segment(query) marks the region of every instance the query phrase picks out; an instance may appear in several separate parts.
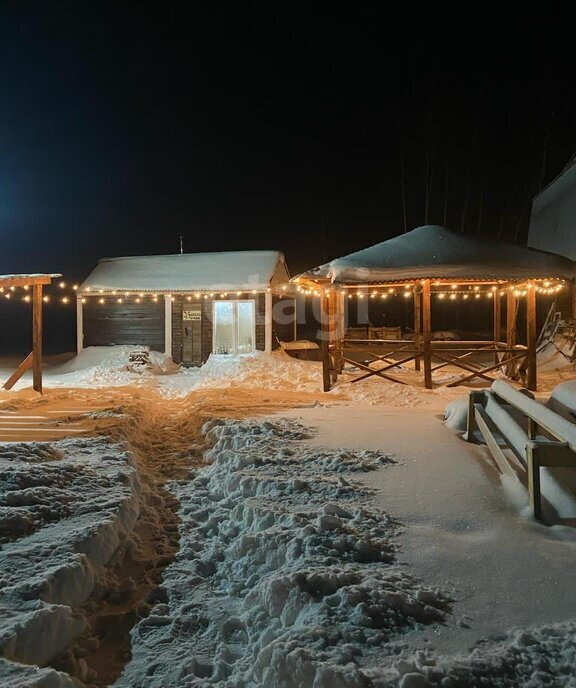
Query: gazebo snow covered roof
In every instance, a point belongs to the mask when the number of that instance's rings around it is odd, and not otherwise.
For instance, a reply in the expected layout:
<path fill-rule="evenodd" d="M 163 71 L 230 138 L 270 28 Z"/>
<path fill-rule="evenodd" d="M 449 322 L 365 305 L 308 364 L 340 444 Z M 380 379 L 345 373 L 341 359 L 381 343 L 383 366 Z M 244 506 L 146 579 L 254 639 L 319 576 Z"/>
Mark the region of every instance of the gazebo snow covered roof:
<path fill-rule="evenodd" d="M 518 280 L 556 278 L 573 279 L 575 263 L 561 256 L 540 250 L 503 243 L 486 241 L 435 225 L 427 225 L 367 248 L 329 262 L 302 274 L 303 278 L 337 283 L 354 284 L 423 279 Z"/>
<path fill-rule="evenodd" d="M 289 276 L 282 252 L 271 250 L 247 251 L 222 252 L 107 258 L 101 260 L 80 287 L 80 291 L 113 290 L 168 292 L 172 291 L 211 290 L 264 290 L 273 285 L 288 282 Z"/>

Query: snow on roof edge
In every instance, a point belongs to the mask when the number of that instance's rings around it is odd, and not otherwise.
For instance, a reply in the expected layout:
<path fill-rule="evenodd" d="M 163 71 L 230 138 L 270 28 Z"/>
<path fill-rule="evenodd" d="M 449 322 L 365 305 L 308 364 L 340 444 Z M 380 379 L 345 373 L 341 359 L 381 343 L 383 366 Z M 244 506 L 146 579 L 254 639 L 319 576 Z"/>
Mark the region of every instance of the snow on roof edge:
<path fill-rule="evenodd" d="M 80 289 L 128 290 L 168 292 L 173 291 L 188 291 L 250 289 L 264 289 L 271 285 L 282 265 L 286 274 L 283 281 L 289 280 L 289 273 L 283 252 L 271 249 L 266 250 L 232 251 L 109 257 L 99 259 L 97 264 L 81 284 Z"/>

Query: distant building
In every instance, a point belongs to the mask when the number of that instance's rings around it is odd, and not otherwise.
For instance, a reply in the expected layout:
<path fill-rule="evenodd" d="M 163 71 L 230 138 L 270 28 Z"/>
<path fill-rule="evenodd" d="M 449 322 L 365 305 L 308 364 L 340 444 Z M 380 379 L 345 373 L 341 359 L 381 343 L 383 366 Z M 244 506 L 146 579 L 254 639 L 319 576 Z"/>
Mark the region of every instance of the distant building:
<path fill-rule="evenodd" d="M 102 259 L 80 287 L 78 294 L 78 351 L 87 346 L 142 345 L 164 353 L 178 363 L 195 366 L 202 365 L 211 353 L 235 355 L 261 350 L 268 352 L 277 347 L 279 341 L 294 340 L 295 307 L 288 285 L 289 275 L 283 254 L 277 251 L 237 251 L 229 252 L 127 257 Z"/>
<path fill-rule="evenodd" d="M 576 156 L 570 162 L 559 176 L 549 184 L 533 199 L 528 238 L 528 246 L 535 248 L 552 252 L 576 260 Z"/>

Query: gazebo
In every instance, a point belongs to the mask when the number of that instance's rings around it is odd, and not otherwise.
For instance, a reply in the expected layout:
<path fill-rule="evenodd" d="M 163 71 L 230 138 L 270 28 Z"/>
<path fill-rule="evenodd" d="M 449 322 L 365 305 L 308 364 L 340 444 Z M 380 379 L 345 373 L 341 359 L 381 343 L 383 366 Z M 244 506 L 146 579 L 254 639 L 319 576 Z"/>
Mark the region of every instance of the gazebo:
<path fill-rule="evenodd" d="M 435 225 L 428 225 L 314 268 L 294 278 L 301 293 L 319 296 L 321 300 L 321 332 L 324 390 L 328 391 L 337 380 L 345 364 L 354 366 L 362 372 L 353 382 L 374 376 L 400 383 L 405 383 L 389 372 L 413 360 L 416 372 L 423 368 L 424 387 L 433 388 L 433 371 L 455 365 L 467 375 L 448 384 L 454 386 L 475 378 L 492 381 L 492 374 L 502 370 L 510 378 L 522 381 L 531 391 L 537 388 L 536 344 L 536 300 L 538 294 L 554 294 L 574 279 L 574 264 L 571 260 L 551 253 L 510 244 L 485 241 Z M 388 340 L 384 337 L 367 339 L 347 336 L 344 325 L 345 299 L 384 299 L 400 293 L 412 297 L 414 305 L 414 333 L 411 339 Z M 432 337 L 431 300 L 436 299 L 483 299 L 493 300 L 493 334 L 491 340 L 440 341 Z M 524 297 L 526 302 L 526 344 L 517 344 L 517 305 Z M 506 303 L 506 338 L 502 339 L 502 296 Z M 358 353 L 370 358 L 358 361 Z M 373 352 L 376 345 L 380 347 L 379 353 Z"/>
<path fill-rule="evenodd" d="M 42 322 L 43 286 L 51 284 L 53 278 L 61 277 L 57 274 L 24 274 L 0 275 L 0 293 L 8 298 L 17 287 L 31 292 L 25 296 L 25 300 L 32 302 L 32 350 L 3 385 L 3 389 L 10 390 L 28 369 L 32 366 L 33 384 L 33 389 L 42 394 Z"/>

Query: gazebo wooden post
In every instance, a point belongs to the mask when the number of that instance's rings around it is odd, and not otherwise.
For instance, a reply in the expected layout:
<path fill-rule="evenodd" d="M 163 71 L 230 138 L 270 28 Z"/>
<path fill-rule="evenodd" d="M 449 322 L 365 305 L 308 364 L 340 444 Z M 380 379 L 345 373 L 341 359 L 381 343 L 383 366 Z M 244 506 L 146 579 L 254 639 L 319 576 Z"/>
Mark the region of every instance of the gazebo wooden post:
<path fill-rule="evenodd" d="M 323 391 L 328 392 L 331 388 L 331 377 L 330 362 L 329 345 L 330 341 L 329 314 L 329 303 L 328 296 L 323 292 L 320 298 L 320 322 L 321 354 L 322 362 L 323 384 Z"/>
<path fill-rule="evenodd" d="M 36 284 L 32 287 L 33 333 L 33 389 L 42 394 L 42 302 L 43 304 L 42 295 L 43 289 L 42 284 Z"/>
<path fill-rule="evenodd" d="M 343 289 L 340 289 L 337 294 L 338 312 L 338 320 L 337 325 L 339 333 L 338 352 L 341 358 L 337 361 L 337 374 L 341 374 L 343 370 L 344 364 L 342 358 L 344 354 L 344 347 L 343 340 L 345 339 L 346 331 L 346 324 L 347 320 L 346 315 L 347 303 L 346 294 Z"/>
<path fill-rule="evenodd" d="M 512 349 L 516 344 L 516 298 L 511 288 L 507 288 L 507 295 L 506 320 L 506 340 L 508 349 Z M 515 365 L 511 363 L 506 367 L 506 375 L 511 378 L 514 374 Z M 506 356 L 510 357 L 512 354 L 510 353 Z"/>
<path fill-rule="evenodd" d="M 431 334 L 431 313 L 430 290 L 430 279 L 423 280 L 422 297 L 422 322 L 423 344 L 424 372 L 424 380 L 425 388 L 432 389 L 432 357 Z"/>
<path fill-rule="evenodd" d="M 495 345 L 494 360 L 494 364 L 499 363 L 497 343 L 501 340 L 501 299 L 499 291 L 495 291 L 493 299 L 493 336 Z"/>
<path fill-rule="evenodd" d="M 536 291 L 534 283 L 529 281 L 527 285 L 526 300 L 526 315 L 527 337 L 527 386 L 529 390 L 537 391 L 537 359 L 536 352 L 537 344 L 536 321 Z"/>
<path fill-rule="evenodd" d="M 413 294 L 414 298 L 414 333 L 415 363 L 415 371 L 421 371 L 420 350 L 421 315 L 421 304 L 419 288 L 417 282 L 414 286 Z"/>

